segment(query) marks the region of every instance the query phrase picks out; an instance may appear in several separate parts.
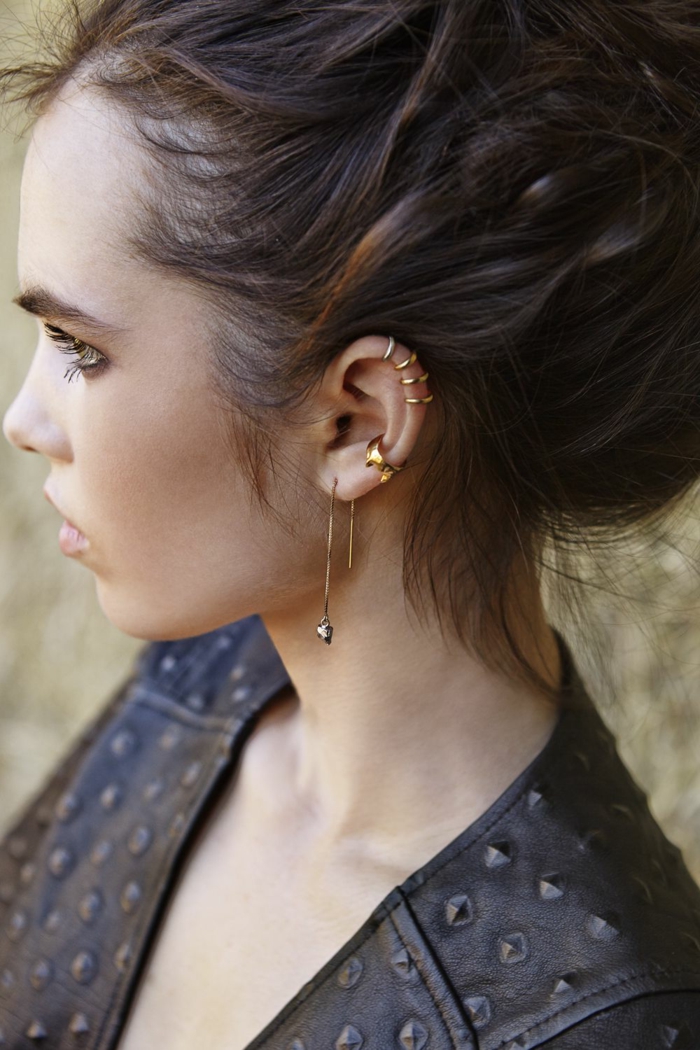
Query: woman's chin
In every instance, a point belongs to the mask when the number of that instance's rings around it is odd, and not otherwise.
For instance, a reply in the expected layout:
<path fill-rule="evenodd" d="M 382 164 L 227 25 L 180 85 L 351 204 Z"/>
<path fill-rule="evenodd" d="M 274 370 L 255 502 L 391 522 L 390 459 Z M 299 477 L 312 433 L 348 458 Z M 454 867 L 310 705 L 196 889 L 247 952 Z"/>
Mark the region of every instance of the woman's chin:
<path fill-rule="evenodd" d="M 103 614 L 115 628 L 124 634 L 143 641 L 174 641 L 207 633 L 250 614 L 254 609 L 241 611 L 222 609 L 219 616 L 214 615 L 206 600 L 202 604 L 202 616 L 198 615 L 193 603 L 174 598 L 164 603 L 161 588 L 158 594 L 146 594 L 142 588 L 131 590 L 123 585 L 117 587 L 95 574 L 96 595 Z"/>

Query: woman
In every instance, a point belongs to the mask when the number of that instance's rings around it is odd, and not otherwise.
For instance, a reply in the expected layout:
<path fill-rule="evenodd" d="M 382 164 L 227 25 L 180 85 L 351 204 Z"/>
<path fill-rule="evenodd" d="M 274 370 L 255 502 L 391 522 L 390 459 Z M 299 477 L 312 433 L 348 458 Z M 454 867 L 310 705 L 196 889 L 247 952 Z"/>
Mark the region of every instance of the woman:
<path fill-rule="evenodd" d="M 7 1046 L 314 1050 L 318 1048 L 643 1048 L 700 1046 L 700 891 L 647 809 L 582 683 L 564 637 L 548 623 L 541 588 L 545 552 L 648 524 L 679 501 L 699 475 L 700 306 L 697 299 L 700 39 L 692 5 L 473 1 L 101 0 L 51 27 L 47 57 L 4 72 L 8 93 L 28 103 L 34 119 L 22 182 L 18 304 L 38 318 L 39 340 L 27 377 L 3 419 L 6 440 L 49 459 L 46 495 L 64 516 L 60 547 L 94 574 L 102 609 L 122 632 L 148 641 L 129 677 L 6 834 L 1 860 L 0 1026 Z"/>

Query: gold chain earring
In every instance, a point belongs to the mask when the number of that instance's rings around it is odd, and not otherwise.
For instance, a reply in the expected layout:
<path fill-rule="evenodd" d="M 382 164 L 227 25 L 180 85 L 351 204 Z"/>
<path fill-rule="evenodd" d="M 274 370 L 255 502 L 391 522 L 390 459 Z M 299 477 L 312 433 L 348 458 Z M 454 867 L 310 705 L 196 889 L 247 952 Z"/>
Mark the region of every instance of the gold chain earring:
<path fill-rule="evenodd" d="M 331 644 L 333 630 L 328 617 L 328 600 L 332 542 L 333 516 L 334 511 L 335 491 L 338 479 L 335 477 L 331 493 L 331 503 L 329 519 L 327 547 L 327 560 L 324 605 L 324 614 L 317 628 L 317 635 L 329 645 Z M 349 558 L 348 567 L 352 566 L 352 547 L 354 516 L 354 498 L 351 503 Z"/>

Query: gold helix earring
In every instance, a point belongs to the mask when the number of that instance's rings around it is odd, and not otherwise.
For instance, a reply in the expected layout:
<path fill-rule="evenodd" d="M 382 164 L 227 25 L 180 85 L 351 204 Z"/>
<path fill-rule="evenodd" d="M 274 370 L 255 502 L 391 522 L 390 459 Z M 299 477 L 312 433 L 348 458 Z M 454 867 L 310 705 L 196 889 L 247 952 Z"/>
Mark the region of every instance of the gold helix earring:
<path fill-rule="evenodd" d="M 368 443 L 366 454 L 366 466 L 375 466 L 382 473 L 381 482 L 386 482 L 395 474 L 404 469 L 405 464 L 401 466 L 395 466 L 386 462 L 378 451 L 379 442 L 383 434 Z M 417 356 L 415 352 L 410 352 L 410 356 L 404 361 L 394 365 L 395 370 L 401 370 L 416 362 Z M 401 378 L 400 382 L 405 385 L 427 381 L 429 373 L 427 371 L 415 378 Z M 407 403 L 416 404 L 426 404 L 433 400 L 433 393 L 423 398 L 403 398 Z M 390 359 L 395 347 L 395 341 L 393 337 L 389 337 L 389 344 L 381 360 L 386 361 Z"/>
<path fill-rule="evenodd" d="M 333 628 L 328 617 L 328 585 L 331 579 L 331 551 L 333 543 L 333 512 L 336 500 L 336 486 L 338 482 L 337 477 L 333 483 L 333 488 L 331 492 L 331 515 L 328 519 L 328 546 L 325 567 L 325 595 L 323 605 L 323 615 L 320 623 L 316 629 L 316 634 L 330 647 L 333 636 Z M 347 563 L 347 569 L 353 569 L 353 527 L 355 523 L 355 500 L 351 500 L 351 537 L 349 537 L 349 549 Z"/>
<path fill-rule="evenodd" d="M 327 546 L 327 560 L 324 605 L 324 614 L 317 628 L 317 635 L 330 646 L 333 630 L 328 617 L 328 600 L 335 490 L 338 481 L 336 477 L 332 487 Z M 366 466 L 374 466 L 382 473 L 381 483 L 387 482 L 393 475 L 404 469 L 405 465 L 395 466 L 386 462 L 378 451 L 378 445 L 383 434 L 368 443 L 366 454 Z M 354 513 L 354 498 L 351 503 L 349 557 L 348 568 L 352 563 L 352 548 Z M 409 358 L 394 366 L 395 370 L 401 370 L 408 367 L 417 360 L 416 352 L 411 352 Z M 400 382 L 405 385 L 427 381 L 429 373 L 425 371 L 421 376 L 414 378 L 401 378 Z M 423 398 L 403 398 L 408 404 L 426 404 L 433 400 L 433 393 Z M 389 336 L 389 345 L 381 360 L 386 361 L 390 359 L 395 347 L 395 339 Z"/>

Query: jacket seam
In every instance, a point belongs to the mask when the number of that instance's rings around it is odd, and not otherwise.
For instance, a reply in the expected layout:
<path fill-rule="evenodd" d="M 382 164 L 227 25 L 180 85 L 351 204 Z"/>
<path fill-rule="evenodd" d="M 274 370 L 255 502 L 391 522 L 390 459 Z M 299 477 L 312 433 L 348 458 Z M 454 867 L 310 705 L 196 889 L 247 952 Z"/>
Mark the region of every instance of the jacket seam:
<path fill-rule="evenodd" d="M 494 1050 L 499 1050 L 520 1036 L 535 1032 L 549 1021 L 558 1016 L 564 1014 L 574 1006 L 584 1002 L 592 996 L 602 994 L 614 988 L 623 986 L 644 977 L 663 976 L 676 976 L 685 975 L 700 978 L 700 971 L 684 968 L 661 968 L 657 967 L 638 971 L 626 977 L 617 979 L 599 988 L 593 989 L 561 1008 L 539 1019 L 536 1023 L 509 1036 L 494 1046 Z M 628 1000 L 618 999 L 611 1003 L 607 1003 L 592 1013 L 574 1023 L 579 1024 L 603 1010 L 621 1005 Z M 653 995 L 670 989 L 661 988 L 641 994 Z"/>
<path fill-rule="evenodd" d="M 188 727 L 213 733 L 225 733 L 235 729 L 237 723 L 243 721 L 240 714 L 235 714 L 219 716 L 213 715 L 201 715 L 183 708 L 175 698 L 146 686 L 144 692 L 135 691 L 127 700 L 130 705 L 145 707 Z"/>
<path fill-rule="evenodd" d="M 444 1013 L 443 1009 L 439 1004 L 434 996 L 429 983 L 421 972 L 417 964 L 416 968 L 421 978 L 422 983 L 427 991 L 435 1009 L 439 1015 L 447 1033 L 451 1043 L 455 1050 L 459 1050 L 459 1045 L 453 1036 L 452 1027 Z M 392 909 L 388 916 L 399 939 L 408 952 L 408 948 L 399 928 L 393 917 L 393 913 L 397 910 L 399 905 Z M 422 933 L 420 926 L 416 921 L 408 904 L 408 902 L 404 902 L 407 909 L 418 931 Z M 453 999 L 457 999 L 457 1005 L 459 1005 L 459 1000 L 450 989 L 450 994 Z M 432 954 L 432 949 L 426 939 L 426 945 Z M 445 983 L 443 974 L 443 984 Z"/>

